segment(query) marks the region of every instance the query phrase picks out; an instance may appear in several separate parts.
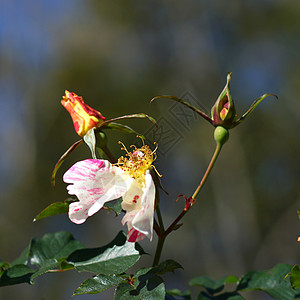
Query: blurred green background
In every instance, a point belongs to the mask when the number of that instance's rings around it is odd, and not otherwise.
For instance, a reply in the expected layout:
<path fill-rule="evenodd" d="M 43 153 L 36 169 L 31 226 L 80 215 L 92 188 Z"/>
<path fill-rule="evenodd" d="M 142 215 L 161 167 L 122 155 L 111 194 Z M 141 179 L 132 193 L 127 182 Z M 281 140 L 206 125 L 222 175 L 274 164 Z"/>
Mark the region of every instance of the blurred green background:
<path fill-rule="evenodd" d="M 250 270 L 270 268 L 281 262 L 294 264 L 300 262 L 300 248 L 297 242 L 300 226 L 296 211 L 300 209 L 299 182 L 300 6 L 300 1 L 285 0 L 205 1 L 117 1 L 1 0 L 0 5 L 0 198 L 0 260 L 9 262 L 15 259 L 28 244 L 32 237 L 41 237 L 44 233 L 67 230 L 88 247 L 95 247 L 106 244 L 122 229 L 119 218 L 105 212 L 98 213 L 81 225 L 72 224 L 66 215 L 45 219 L 33 224 L 32 219 L 44 208 L 53 202 L 62 201 L 68 197 L 62 178 L 63 173 L 76 161 L 90 157 L 89 149 L 83 145 L 67 159 L 57 174 L 57 185 L 54 190 L 50 184 L 51 171 L 61 154 L 77 139 L 70 116 L 59 103 L 66 89 L 83 96 L 86 102 L 109 119 L 126 114 L 145 112 L 157 119 L 161 130 L 155 133 L 150 122 L 142 120 L 124 122 L 159 143 L 157 168 L 162 175 L 162 182 L 169 195 L 162 195 L 161 208 L 166 224 L 173 221 L 183 207 L 183 201 L 174 202 L 179 194 L 190 196 L 199 183 L 214 150 L 213 129 L 206 121 L 168 100 L 161 100 L 149 105 L 150 99 L 159 94 L 170 94 L 183 97 L 209 111 L 225 84 L 227 71 L 232 72 L 231 91 L 239 115 L 243 114 L 255 99 L 267 92 L 277 94 L 279 99 L 267 98 L 243 124 L 233 130 L 197 203 L 185 218 L 183 227 L 169 236 L 161 259 L 176 259 L 185 268 L 165 277 L 167 288 L 188 289 L 188 280 L 195 276 L 206 275 L 216 279 L 229 274 L 239 276 Z M 70 271 L 63 274 L 50 274 L 38 277 L 34 286 L 20 285 L 0 289 L 0 299 L 70 299 L 73 291 L 88 275 Z M 107 133 L 111 151 L 117 156 L 121 154 L 118 139 L 129 145 L 137 141 L 134 136 L 111 131 Z M 81 296 L 81 299 L 111 299 L 113 290 L 102 294 Z M 153 254 L 156 244 L 156 239 L 151 243 L 146 239 L 141 244 L 147 252 Z M 144 256 L 138 266 L 150 266 L 152 256 Z M 269 299 L 255 294 L 249 294 L 247 299 Z M 199 290 L 192 288 L 194 296 Z"/>

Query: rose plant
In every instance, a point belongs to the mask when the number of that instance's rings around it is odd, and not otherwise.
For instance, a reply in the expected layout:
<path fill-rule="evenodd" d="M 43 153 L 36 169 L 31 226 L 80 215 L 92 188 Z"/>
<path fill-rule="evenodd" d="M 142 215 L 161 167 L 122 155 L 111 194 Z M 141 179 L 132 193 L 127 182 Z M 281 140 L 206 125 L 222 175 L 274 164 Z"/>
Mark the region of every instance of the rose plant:
<path fill-rule="evenodd" d="M 161 262 L 160 258 L 166 238 L 174 231 L 180 229 L 182 219 L 194 205 L 224 145 L 229 139 L 229 130 L 240 124 L 257 106 L 260 102 L 272 94 L 265 94 L 255 100 L 246 113 L 238 119 L 229 87 L 232 74 L 228 74 L 226 84 L 211 110 L 211 117 L 186 101 L 175 96 L 162 95 L 154 97 L 151 101 L 162 98 L 178 102 L 197 113 L 214 126 L 214 138 L 216 146 L 209 164 L 196 189 L 188 195 L 178 195 L 185 200 L 182 210 L 166 228 L 163 219 L 163 213 L 160 209 L 160 199 L 159 192 L 162 188 L 160 181 L 160 175 L 154 166 L 157 146 L 152 150 L 144 141 L 144 137 L 128 126 L 115 121 L 136 118 L 145 118 L 157 125 L 153 118 L 143 113 L 128 115 L 107 120 L 100 112 L 87 105 L 81 97 L 73 93 L 66 91 L 61 103 L 71 115 L 75 130 L 81 139 L 72 145 L 58 161 L 51 176 L 51 183 L 55 185 L 55 177 L 60 166 L 67 156 L 81 144 L 86 143 L 90 149 L 92 157 L 75 163 L 67 170 L 63 176 L 67 191 L 72 197 L 63 202 L 54 202 L 35 217 L 34 221 L 59 214 L 68 213 L 69 219 L 76 224 L 81 224 L 101 209 L 113 210 L 117 215 L 124 214 L 120 224 L 128 226 L 127 233 L 121 232 L 108 244 L 92 249 L 87 248 L 67 231 L 47 234 L 40 238 L 33 238 L 20 257 L 11 263 L 0 262 L 0 286 L 27 283 L 32 284 L 35 278 L 49 272 L 58 272 L 71 270 L 92 273 L 79 287 L 74 287 L 74 295 L 100 293 L 109 288 L 115 288 L 114 299 L 192 299 L 191 291 L 166 290 L 163 275 L 182 268 L 181 264 L 171 259 Z M 300 267 L 286 264 L 278 264 L 269 270 L 249 272 L 239 278 L 231 275 L 216 280 L 203 276 L 191 279 L 188 285 L 201 287 L 196 299 L 224 299 L 233 300 L 245 299 L 241 292 L 259 290 L 278 300 L 288 300 L 300 297 Z M 143 144 L 140 148 L 132 145 L 132 151 L 127 150 L 126 146 L 119 141 L 126 154 L 117 159 L 108 148 L 107 143 L 106 128 L 139 135 Z M 155 232 L 158 238 L 152 266 L 146 266 L 139 268 L 135 266 L 145 252 L 139 243 L 146 237 L 151 241 Z"/>

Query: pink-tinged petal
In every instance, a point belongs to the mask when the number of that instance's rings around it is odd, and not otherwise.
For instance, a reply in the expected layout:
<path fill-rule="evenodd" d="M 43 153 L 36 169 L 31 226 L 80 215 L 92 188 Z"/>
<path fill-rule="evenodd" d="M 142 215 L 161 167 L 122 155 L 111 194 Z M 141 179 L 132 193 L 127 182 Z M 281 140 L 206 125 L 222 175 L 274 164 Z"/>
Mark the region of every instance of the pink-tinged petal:
<path fill-rule="evenodd" d="M 122 222 L 123 226 L 126 222 L 128 227 L 128 232 L 127 236 L 129 241 L 137 241 L 142 239 L 146 236 L 152 241 L 153 231 L 154 208 L 155 202 L 155 186 L 149 171 L 147 169 L 145 176 L 145 187 L 138 188 L 136 182 L 132 184 L 127 193 L 123 197 L 122 207 L 124 208 L 136 200 L 139 201 L 135 204 L 131 204 L 130 208 L 136 208 L 133 210 L 129 209 L 124 217 L 123 216 Z M 138 195 L 140 198 L 136 199 Z M 142 190 L 142 193 L 139 191 Z"/>
<path fill-rule="evenodd" d="M 109 168 L 110 163 L 108 161 L 95 159 L 89 159 L 81 161 L 80 161 L 76 163 L 65 173 L 63 177 L 63 181 L 66 183 L 74 183 L 78 181 L 86 181 L 86 179 L 94 179 L 95 177 L 95 172 L 100 169 L 104 170 Z"/>
<path fill-rule="evenodd" d="M 133 228 L 127 233 L 127 238 L 129 242 L 136 242 L 140 241 L 144 239 L 146 235 L 137 230 Z"/>
<path fill-rule="evenodd" d="M 138 209 L 126 213 L 121 222 L 122 225 L 125 225 L 127 222 L 128 229 L 127 238 L 129 242 L 137 242 L 145 238 L 146 235 L 133 228 L 132 223 L 133 220 L 139 211 L 139 209 Z M 124 202 L 123 200 L 122 205 Z M 123 208 L 123 205 L 122 206 Z"/>
<path fill-rule="evenodd" d="M 72 222 L 79 224 L 83 223 L 90 216 L 97 212 L 103 207 L 104 203 L 118 198 L 124 195 L 127 190 L 127 183 L 123 175 L 123 171 L 119 168 L 113 166 L 106 160 L 90 159 L 78 162 L 71 167 L 64 175 L 63 178 L 64 182 L 72 184 L 67 186 L 68 192 L 71 195 L 76 195 L 79 201 L 71 203 L 69 207 L 69 217 Z"/>

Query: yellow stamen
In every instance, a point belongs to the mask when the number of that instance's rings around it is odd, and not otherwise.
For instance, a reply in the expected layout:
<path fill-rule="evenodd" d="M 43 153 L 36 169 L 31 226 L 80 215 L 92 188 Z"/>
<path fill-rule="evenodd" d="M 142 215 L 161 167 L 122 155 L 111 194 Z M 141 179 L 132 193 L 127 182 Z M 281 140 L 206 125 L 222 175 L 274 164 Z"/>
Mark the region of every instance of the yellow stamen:
<path fill-rule="evenodd" d="M 156 145 L 155 149 L 152 151 L 152 154 L 157 154 L 155 153 L 158 148 L 158 144 L 155 142 L 154 141 L 154 145 Z"/>
<path fill-rule="evenodd" d="M 160 174 L 154 165 L 152 165 L 153 168 L 159 177 L 160 177 L 164 176 Z"/>
<path fill-rule="evenodd" d="M 121 156 L 118 160 L 117 165 L 123 170 L 130 176 L 135 179 L 143 185 L 145 184 L 145 172 L 152 166 L 160 177 L 162 176 L 157 172 L 156 168 L 152 164 L 156 158 L 156 154 L 157 146 L 153 152 L 148 145 L 143 144 L 142 148 L 137 148 L 134 144 L 129 147 L 134 148 L 132 153 L 128 151 L 123 143 L 119 141 L 119 143 L 123 146 L 121 149 L 126 151 L 126 157 Z"/>
<path fill-rule="evenodd" d="M 128 155 L 129 153 L 129 152 L 124 144 L 120 141 L 117 142 L 123 146 L 121 149 L 121 150 L 125 150 Z"/>
<path fill-rule="evenodd" d="M 142 136 L 137 135 L 137 137 L 141 139 L 142 141 L 144 147 L 145 145 L 144 140 Z"/>

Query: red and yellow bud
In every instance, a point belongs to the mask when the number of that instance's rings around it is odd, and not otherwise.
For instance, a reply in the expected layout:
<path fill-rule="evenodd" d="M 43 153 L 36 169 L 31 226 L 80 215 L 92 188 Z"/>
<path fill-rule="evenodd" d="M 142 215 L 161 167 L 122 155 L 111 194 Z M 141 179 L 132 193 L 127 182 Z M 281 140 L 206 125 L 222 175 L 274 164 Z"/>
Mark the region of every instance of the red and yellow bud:
<path fill-rule="evenodd" d="M 105 120 L 101 113 L 95 110 L 86 104 L 84 102 L 81 96 L 79 96 L 66 90 L 65 95 L 61 101 L 61 103 L 67 110 L 70 114 L 72 118 L 75 130 L 78 135 L 82 137 L 86 135 L 89 130 L 95 127 L 99 127 Z"/>
<path fill-rule="evenodd" d="M 230 128 L 234 126 L 234 123 L 237 117 L 233 101 L 230 93 L 229 86 L 230 79 L 231 75 L 230 72 L 227 77 L 227 82 L 225 87 L 221 93 L 214 106 L 213 107 L 211 112 L 213 124 L 216 128 L 218 126 L 222 126 L 229 129 Z"/>

